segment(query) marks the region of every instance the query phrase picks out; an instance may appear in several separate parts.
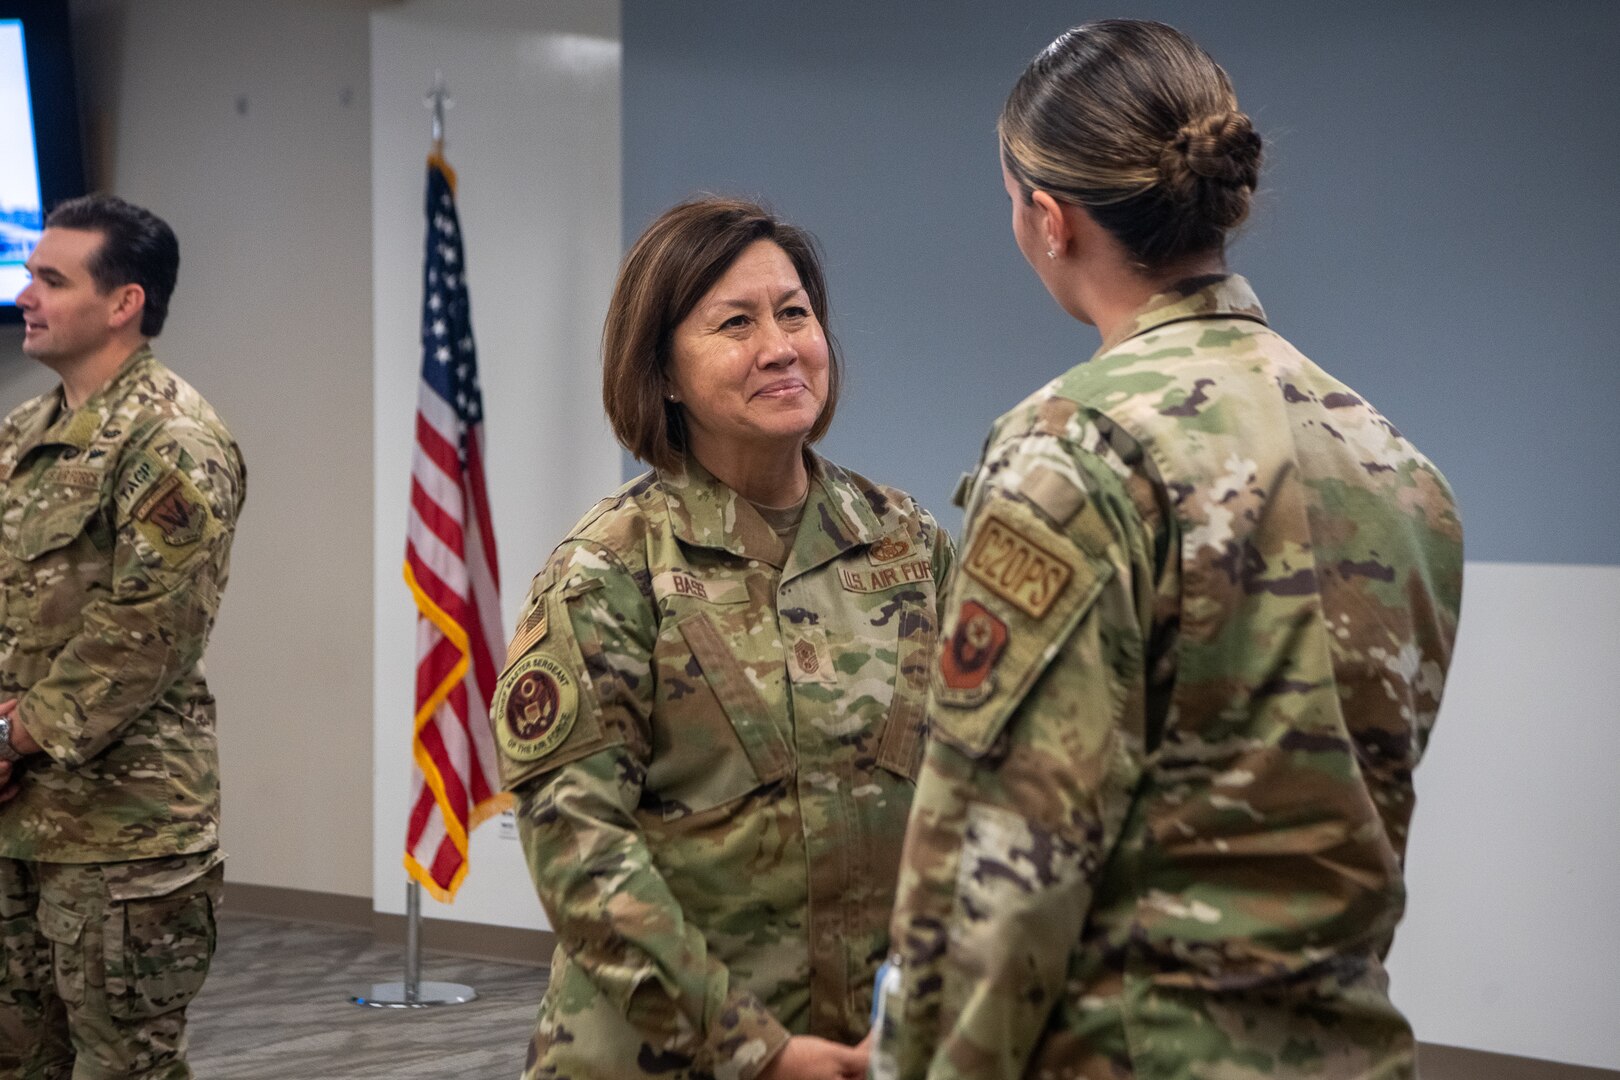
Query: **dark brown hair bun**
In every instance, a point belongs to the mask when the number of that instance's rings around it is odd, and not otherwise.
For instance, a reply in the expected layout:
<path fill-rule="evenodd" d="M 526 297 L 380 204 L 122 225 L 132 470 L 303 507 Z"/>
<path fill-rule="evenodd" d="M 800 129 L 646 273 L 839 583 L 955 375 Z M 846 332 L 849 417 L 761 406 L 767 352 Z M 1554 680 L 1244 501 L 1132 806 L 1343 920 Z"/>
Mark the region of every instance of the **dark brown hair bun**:
<path fill-rule="evenodd" d="M 1166 24 L 1139 20 L 1106 20 L 1077 26 L 1061 35 L 1031 62 L 1010 93 L 998 125 L 1003 161 L 1028 198 L 1035 189 L 1083 207 L 1126 248 L 1140 268 L 1156 271 L 1186 257 L 1224 249 L 1228 231 L 1246 219 L 1262 165 L 1262 138 L 1239 107 L 1227 75 L 1197 43 Z"/>

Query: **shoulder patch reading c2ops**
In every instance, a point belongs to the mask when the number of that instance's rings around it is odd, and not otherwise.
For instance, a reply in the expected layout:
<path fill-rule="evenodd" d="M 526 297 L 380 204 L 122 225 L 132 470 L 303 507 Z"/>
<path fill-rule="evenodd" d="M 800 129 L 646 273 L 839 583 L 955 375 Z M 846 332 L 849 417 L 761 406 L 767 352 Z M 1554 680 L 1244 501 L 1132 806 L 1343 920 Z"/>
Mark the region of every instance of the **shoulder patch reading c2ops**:
<path fill-rule="evenodd" d="M 1035 619 L 1042 619 L 1070 582 L 1073 571 L 1065 559 L 1029 534 L 1025 528 L 1005 518 L 992 509 L 975 530 L 974 540 L 963 564 L 967 572 L 994 594 Z"/>
<path fill-rule="evenodd" d="M 578 690 L 574 675 L 552 656 L 540 653 L 523 658 L 502 678 L 492 709 L 496 723 L 496 739 L 502 752 L 513 760 L 527 762 L 539 760 L 561 745 L 571 729 L 578 711 Z"/>

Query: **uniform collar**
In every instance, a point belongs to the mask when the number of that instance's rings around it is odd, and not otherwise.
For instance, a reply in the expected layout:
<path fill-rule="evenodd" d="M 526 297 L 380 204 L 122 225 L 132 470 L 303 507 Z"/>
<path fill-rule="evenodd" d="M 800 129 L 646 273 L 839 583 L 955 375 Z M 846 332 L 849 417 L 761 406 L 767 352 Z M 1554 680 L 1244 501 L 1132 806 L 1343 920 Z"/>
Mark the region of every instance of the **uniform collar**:
<path fill-rule="evenodd" d="M 784 569 L 780 541 L 749 502 L 710 474 L 695 459 L 688 457 L 683 468 L 658 473 L 668 506 L 673 535 L 684 543 L 726 551 Z M 853 547 L 875 542 L 883 535 L 882 519 L 865 493 L 842 470 L 806 450 L 810 481 L 803 517 L 785 562 L 785 579 L 825 563 Z"/>
<path fill-rule="evenodd" d="M 1192 319 L 1225 317 L 1250 319 L 1265 325 L 1265 315 L 1253 290 L 1245 278 L 1232 274 L 1214 274 L 1184 279 L 1153 296 L 1104 342 L 1100 352 L 1105 352 L 1130 339 L 1171 323 Z"/>
<path fill-rule="evenodd" d="M 24 449 L 18 459 L 36 447 L 62 444 L 85 452 L 102 431 L 134 384 L 157 363 L 149 344 L 143 344 L 124 361 L 114 376 L 78 408 L 69 410 L 66 405 L 62 386 L 36 400 L 40 406 L 23 419 L 19 442 Z"/>

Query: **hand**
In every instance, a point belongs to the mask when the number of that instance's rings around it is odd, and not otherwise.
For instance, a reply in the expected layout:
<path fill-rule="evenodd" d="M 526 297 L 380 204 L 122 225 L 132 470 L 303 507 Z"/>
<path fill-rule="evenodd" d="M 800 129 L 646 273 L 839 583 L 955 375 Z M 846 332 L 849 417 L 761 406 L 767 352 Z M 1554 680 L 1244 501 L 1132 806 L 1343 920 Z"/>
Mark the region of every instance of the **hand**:
<path fill-rule="evenodd" d="M 759 1080 L 863 1080 L 867 1073 L 869 1037 L 860 1046 L 852 1048 L 814 1036 L 792 1036 L 759 1075 Z"/>
<path fill-rule="evenodd" d="M 15 763 L 7 761 L 0 761 L 0 806 L 15 798 L 20 790 L 20 773 L 13 768 Z"/>

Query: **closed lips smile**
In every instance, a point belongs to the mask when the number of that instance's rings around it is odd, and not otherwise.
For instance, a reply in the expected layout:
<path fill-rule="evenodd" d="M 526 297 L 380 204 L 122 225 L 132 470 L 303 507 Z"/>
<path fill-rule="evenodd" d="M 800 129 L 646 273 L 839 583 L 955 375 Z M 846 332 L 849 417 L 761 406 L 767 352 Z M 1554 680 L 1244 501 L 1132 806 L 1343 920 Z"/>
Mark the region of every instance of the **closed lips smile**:
<path fill-rule="evenodd" d="M 774 382 L 756 391 L 754 397 L 784 397 L 805 389 L 806 385 L 801 380 L 791 379 Z"/>

